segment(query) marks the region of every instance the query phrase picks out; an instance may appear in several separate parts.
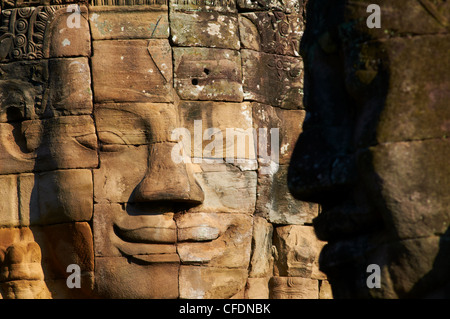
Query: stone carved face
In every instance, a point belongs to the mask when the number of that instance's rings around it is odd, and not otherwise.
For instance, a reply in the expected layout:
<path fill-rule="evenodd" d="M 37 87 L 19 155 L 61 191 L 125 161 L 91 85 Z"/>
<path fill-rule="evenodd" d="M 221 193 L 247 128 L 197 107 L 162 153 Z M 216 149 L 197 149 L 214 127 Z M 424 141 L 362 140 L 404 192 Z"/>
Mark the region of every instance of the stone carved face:
<path fill-rule="evenodd" d="M 1 90 L 0 135 L 0 176 L 5 198 L 1 222 L 9 231 L 0 231 L 1 260 L 5 267 L 0 282 L 2 295 L 10 297 L 79 297 L 94 296 L 118 298 L 216 298 L 243 297 L 248 277 L 252 275 L 266 292 L 272 272 L 272 222 L 301 228 L 304 246 L 313 241 L 310 227 L 298 226 L 309 222 L 317 212 L 317 205 L 293 201 L 287 192 L 285 179 L 289 158 L 304 115 L 300 108 L 302 63 L 297 53 L 302 24 L 300 7 L 291 3 L 279 13 L 259 12 L 254 3 L 239 3 L 241 7 L 258 11 L 239 14 L 233 1 L 216 2 L 216 8 L 202 9 L 174 1 L 170 6 L 172 19 L 169 32 L 168 7 L 150 3 L 152 7 L 105 7 L 101 6 L 81 7 L 80 28 L 67 28 L 66 21 L 71 15 L 63 5 L 2 10 L 0 85 Z M 179 141 L 170 134 L 177 128 L 185 128 L 195 137 L 194 120 L 202 120 L 200 136 L 209 128 L 223 132 L 223 157 L 234 147 L 226 143 L 226 128 L 239 129 L 252 145 L 257 136 L 247 135 L 248 129 L 279 127 L 281 151 L 278 166 L 250 152 L 235 154 L 233 163 L 226 163 L 214 152 L 215 163 L 174 163 L 170 154 Z M 310 287 L 309 293 L 318 295 L 318 271 L 313 269 L 316 248 L 301 253 L 306 269 L 301 269 L 294 253 L 295 270 L 290 270 L 288 254 L 280 250 L 277 256 L 282 264 L 273 283 L 277 295 L 303 296 L 304 284 Z M 67 289 L 67 267 L 72 263 L 81 268 L 81 290 Z M 191 141 L 191 158 L 195 157 L 210 141 L 205 138 Z M 285 246 L 284 236 L 297 243 L 297 232 L 279 229 L 279 247 Z M 192 23 L 193 36 L 187 36 L 182 23 Z M 290 271 L 309 277 L 287 281 Z M 260 174 L 260 165 L 268 165 L 270 174 Z M 18 264 L 33 263 L 27 274 Z M 30 285 L 17 279 L 39 280 L 39 284 Z M 257 5 L 270 10 L 271 3 Z"/>
<path fill-rule="evenodd" d="M 370 1 L 310 1 L 307 10 L 307 22 L 302 44 L 302 54 L 305 65 L 305 106 L 307 113 L 303 131 L 296 145 L 289 172 L 289 186 L 296 198 L 321 203 L 322 211 L 313 223 L 318 237 L 329 242 L 321 254 L 321 268 L 328 276 L 335 297 L 401 297 L 448 296 L 449 239 L 448 235 L 450 198 L 448 193 L 450 172 L 448 164 L 450 145 L 448 138 L 450 115 L 448 105 L 449 94 L 448 61 L 445 57 L 450 45 L 448 33 L 441 22 L 448 21 L 449 4 L 444 1 L 400 1 L 382 4 L 382 29 L 368 29 L 365 22 L 368 15 L 365 11 Z M 381 267 L 381 289 L 369 289 L 365 281 L 371 273 L 366 270 L 371 263 Z M 418 35 L 409 38 L 406 34 Z"/>

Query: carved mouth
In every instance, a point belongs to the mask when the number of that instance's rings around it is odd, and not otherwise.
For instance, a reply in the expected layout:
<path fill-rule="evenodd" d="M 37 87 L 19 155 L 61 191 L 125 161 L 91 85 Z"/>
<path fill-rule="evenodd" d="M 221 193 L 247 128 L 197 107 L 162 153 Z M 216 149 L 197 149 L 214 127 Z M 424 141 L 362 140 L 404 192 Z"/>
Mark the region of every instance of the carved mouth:
<path fill-rule="evenodd" d="M 333 241 L 350 238 L 365 234 L 370 233 L 377 229 L 382 227 L 382 221 L 380 217 L 368 209 L 349 205 L 341 205 L 339 206 L 335 206 L 320 213 L 313 221 L 313 223 L 317 237 L 321 240 L 328 241 Z"/>
<path fill-rule="evenodd" d="M 125 257 L 131 262 L 144 265 L 153 263 L 170 262 L 180 262 L 179 254 L 177 251 L 177 243 L 185 242 L 186 243 L 210 242 L 220 237 L 221 231 L 217 228 L 207 224 L 193 225 L 182 225 L 182 227 L 177 227 L 171 214 L 159 214 L 161 215 L 128 216 L 122 216 L 116 219 L 113 225 L 114 234 L 116 235 L 113 241 L 115 246 L 120 252 Z"/>
<path fill-rule="evenodd" d="M 320 257 L 320 269 L 326 273 L 328 273 L 334 269 L 346 265 L 351 264 L 367 255 L 373 249 L 382 242 L 381 230 L 383 226 L 382 220 L 379 215 L 368 209 L 351 205 L 336 205 L 336 206 L 328 208 L 321 213 L 313 220 L 314 228 L 317 236 L 320 240 L 329 241 L 322 250 Z"/>

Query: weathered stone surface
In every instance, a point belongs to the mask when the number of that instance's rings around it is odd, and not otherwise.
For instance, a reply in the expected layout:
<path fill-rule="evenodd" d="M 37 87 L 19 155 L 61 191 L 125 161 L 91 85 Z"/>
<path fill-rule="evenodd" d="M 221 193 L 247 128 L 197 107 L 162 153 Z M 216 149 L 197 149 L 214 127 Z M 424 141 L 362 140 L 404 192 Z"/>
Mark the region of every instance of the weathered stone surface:
<path fill-rule="evenodd" d="M 181 116 L 181 125 L 189 130 L 190 138 L 189 143 L 183 143 L 186 151 L 191 150 L 190 154 L 194 163 L 208 162 L 212 159 L 220 159 L 216 162 L 222 162 L 222 159 L 232 163 L 240 163 L 247 159 L 256 161 L 255 139 L 256 139 L 255 133 L 252 128 L 251 103 L 235 103 L 200 101 L 184 101 L 179 104 Z"/>
<path fill-rule="evenodd" d="M 285 1 L 271 0 L 237 0 L 237 4 L 239 9 L 248 10 L 256 10 L 254 11 L 269 10 L 280 11 L 288 13 L 302 13 L 304 7 L 304 3 L 308 2 L 305 0 L 289 0 Z"/>
<path fill-rule="evenodd" d="M 0 177 L 0 196 L 2 199 L 0 202 L 0 226 L 14 226 L 19 224 L 19 209 L 18 205 L 17 184 L 17 175 L 5 175 Z"/>
<path fill-rule="evenodd" d="M 2 37 L 0 44 L 0 60 L 5 61 L 11 60 L 34 59 L 76 56 L 89 56 L 91 52 L 89 26 L 87 20 L 81 17 L 87 15 L 87 6 L 79 6 L 80 14 L 76 27 L 70 27 L 68 21 L 72 23 L 71 11 L 67 12 L 66 6 L 39 6 L 37 7 L 29 7 L 17 9 L 11 9 L 3 10 L 1 14 L 2 18 L 0 30 L 0 37 Z"/>
<path fill-rule="evenodd" d="M 29 218 L 30 224 L 49 224 L 76 221 L 88 221 L 91 219 L 93 210 L 93 187 L 92 174 L 90 170 L 57 170 L 49 172 L 42 173 L 37 177 L 38 181 L 39 214 L 37 217 L 35 212 L 31 211 L 31 215 Z"/>
<path fill-rule="evenodd" d="M 254 278 L 269 278 L 273 273 L 272 239 L 273 235 L 273 226 L 263 218 L 259 217 L 253 217 L 252 251 L 249 270 L 249 277 Z"/>
<path fill-rule="evenodd" d="M 173 100 L 172 91 L 172 58 L 170 46 L 168 40 L 156 39 L 149 40 L 118 40 L 114 41 L 110 40 L 98 41 L 93 42 L 92 73 L 95 102 L 170 102 Z"/>
<path fill-rule="evenodd" d="M 179 282 L 180 280 L 180 298 L 187 299 L 225 299 L 230 298 L 242 291 L 245 287 L 247 279 L 247 269 L 233 269 L 209 267 L 191 266 L 186 266 L 182 265 L 180 269 Z"/>
<path fill-rule="evenodd" d="M 90 220 L 92 216 L 93 204 L 92 195 L 93 193 L 92 174 L 90 170 L 57 170 L 39 174 L 31 174 L 9 175 L 0 176 L 0 185 L 8 186 L 5 190 L 4 198 L 9 198 L 7 202 L 10 207 L 3 207 L 1 211 L 4 216 L 11 215 L 3 221 L 9 220 L 9 226 L 19 226 L 42 225 L 74 221 L 86 221 Z M 18 210 L 18 215 L 12 215 Z"/>
<path fill-rule="evenodd" d="M 240 40 L 243 48 L 269 53 L 282 55 L 299 56 L 300 42 L 303 31 L 303 19 L 302 15 L 296 14 L 287 14 L 278 11 L 270 12 L 258 12 L 244 13 L 239 15 Z"/>
<path fill-rule="evenodd" d="M 243 85 L 244 95 L 244 99 L 289 109 L 297 109 L 302 106 L 303 92 L 303 64 L 301 58 L 284 56 L 257 52 L 251 50 L 241 49 L 242 61 Z"/>
<path fill-rule="evenodd" d="M 52 296 L 45 282 L 41 280 L 17 280 L 13 281 L 4 282 L 0 283 L 0 299 L 4 298 L 5 299 L 48 299 L 52 297 Z"/>
<path fill-rule="evenodd" d="M 42 253 L 42 267 L 46 280 L 59 279 L 67 279 L 68 275 L 67 268 L 70 264 L 76 264 L 80 267 L 81 273 L 93 272 L 94 268 L 93 238 L 91 228 L 87 222 L 77 222 L 73 223 L 64 223 L 52 225 L 31 227 L 36 243 L 40 246 Z"/>
<path fill-rule="evenodd" d="M 145 9 L 156 10 L 167 10 L 167 0 L 128 0 L 127 2 L 123 1 L 107 0 L 92 0 L 92 6 L 117 6 L 122 9 L 123 7 L 126 11 L 129 5 L 133 7 L 136 6 L 142 7 L 145 11 Z"/>
<path fill-rule="evenodd" d="M 95 291 L 98 296 L 104 298 L 151 299 L 173 299 L 178 298 L 178 281 L 179 265 L 170 263 L 166 264 L 143 264 L 129 263 L 127 258 L 119 257 L 97 257 L 95 271 Z M 139 283 L 135 282 L 138 277 Z"/>
<path fill-rule="evenodd" d="M 66 292 L 65 297 L 70 298 L 77 296 L 88 296 L 92 287 L 92 282 L 86 279 L 93 270 L 92 237 L 89 225 L 85 223 L 76 223 L 72 224 L 62 224 L 43 227 L 0 228 L 0 296 L 4 298 L 57 298 L 58 294 L 55 295 L 50 283 L 57 279 L 66 282 L 67 274 L 66 269 L 69 264 L 78 264 L 82 272 L 82 287 L 74 293 L 70 294 L 66 285 Z"/>
<path fill-rule="evenodd" d="M 318 241 L 314 233 L 313 227 L 309 226 L 290 225 L 286 226 L 276 227 L 274 231 L 274 245 L 276 249 L 276 253 L 274 263 L 274 275 L 279 276 L 301 277 L 308 278 L 323 279 L 326 277 L 316 278 L 320 275 L 317 268 L 320 251 L 325 243 Z"/>
<path fill-rule="evenodd" d="M 0 124 L 0 132 L 3 142 L 0 146 L 4 150 L 1 154 L 1 174 L 49 170 L 63 168 L 77 168 L 96 167 L 98 162 L 97 157 L 97 140 L 95 134 L 94 124 L 90 116 L 68 116 L 66 117 L 57 117 L 45 120 L 35 120 L 11 123 L 6 123 Z"/>
<path fill-rule="evenodd" d="M 403 238 L 425 237 L 437 234 L 444 234 L 447 230 L 450 223 L 448 208 L 450 204 L 450 198 L 447 189 L 450 173 L 447 159 L 450 155 L 450 141 L 446 139 L 438 139 L 410 142 L 390 143 L 373 147 L 360 155 L 360 168 L 365 179 L 365 187 L 371 190 L 371 199 L 376 200 L 375 205 L 388 220 L 396 237 Z"/>
<path fill-rule="evenodd" d="M 312 223 L 312 221 L 318 214 L 319 209 L 316 203 L 301 201 L 294 198 L 289 191 L 287 185 L 287 179 L 288 165 L 280 165 L 274 174 L 258 174 L 258 194 L 256 202 L 256 212 L 267 219 L 271 222 L 277 224 L 294 224 L 301 225 L 305 223 Z"/>
<path fill-rule="evenodd" d="M 252 214 L 255 208 L 256 194 L 256 172 L 252 171 L 242 171 L 238 168 L 229 164 L 201 164 L 201 171 L 194 174 L 204 193 L 204 200 L 202 204 L 189 210 L 193 212 L 216 212 L 239 213 Z"/>
<path fill-rule="evenodd" d="M 446 137 L 450 135 L 450 111 L 446 102 L 450 97 L 448 87 L 450 82 L 445 70 L 450 68 L 450 62 L 446 58 L 435 57 L 441 63 L 414 63 L 429 54 L 430 48 L 435 48 L 436 52 L 448 52 L 450 48 L 450 35 L 437 35 L 409 38 L 395 38 L 361 45 L 361 55 L 349 57 L 346 62 L 354 66 L 349 70 L 348 83 L 352 97 L 359 101 L 364 111 L 362 117 L 358 119 L 356 135 L 360 147 L 365 147 L 379 143 L 383 143 Z M 405 63 L 411 64 L 407 71 L 397 66 Z M 382 71 L 389 68 L 391 70 L 388 75 Z M 376 94 L 368 94 L 364 92 L 380 92 Z"/>
<path fill-rule="evenodd" d="M 109 103 L 96 105 L 94 112 L 95 121 L 98 132 L 99 138 L 106 150 L 107 146 L 112 144 L 127 145 L 140 145 L 164 142 L 177 142 L 171 136 L 171 132 L 179 126 L 178 115 L 178 110 L 173 104 L 167 103 Z M 121 140 L 117 139 L 111 140 L 113 138 L 112 134 L 119 135 Z"/>
<path fill-rule="evenodd" d="M 260 166 L 266 166 L 272 164 L 268 161 L 278 158 L 278 164 L 283 165 L 289 164 L 290 159 L 296 142 L 302 131 L 302 126 L 305 116 L 305 111 L 301 110 L 286 110 L 255 102 L 252 105 L 253 124 L 255 129 L 266 129 L 268 133 L 273 129 L 278 129 L 279 138 L 275 140 L 278 142 L 278 149 L 271 145 L 272 139 L 271 133 L 267 135 L 267 146 L 262 150 L 258 150 L 258 157 Z M 278 152 L 278 157 L 272 156 L 272 151 Z M 261 138 L 261 133 L 259 133 L 259 138 Z"/>
<path fill-rule="evenodd" d="M 240 52 L 226 49 L 204 48 L 191 48 L 173 48 L 174 60 L 174 78 L 175 88 L 180 98 L 188 100 L 204 100 L 241 102 L 243 98 L 241 64 Z"/>
<path fill-rule="evenodd" d="M 58 169 L 75 168 L 93 168 L 98 166 L 97 145 L 94 123 L 91 116 L 63 116 L 40 121 L 40 130 L 42 133 L 41 142 L 34 155 L 37 157 L 35 171 L 44 171 Z"/>
<path fill-rule="evenodd" d="M 186 0 L 170 0 L 170 4 L 169 6 L 171 10 L 176 11 L 183 11 L 206 12 L 237 13 L 236 4 L 236 0 L 221 0 L 217 1 L 205 0 L 196 1 L 192 0 L 184 1 Z"/>
<path fill-rule="evenodd" d="M 169 36 L 169 29 L 168 12 L 164 11 L 148 10 L 148 7 L 133 6 L 129 7 L 105 6 L 90 7 L 89 14 L 89 21 L 93 40 L 128 39 L 167 39 Z"/>
<path fill-rule="evenodd" d="M 183 264 L 206 264 L 210 267 L 215 267 L 238 268 L 247 269 L 249 264 L 250 256 L 252 232 L 252 218 L 243 214 L 224 214 L 202 213 L 188 213 L 176 217 L 176 221 L 178 233 L 178 240 L 177 251 Z"/>
<path fill-rule="evenodd" d="M 319 295 L 319 299 L 333 299 L 332 289 L 330 284 L 327 280 L 323 280 L 320 282 Z"/>
<path fill-rule="evenodd" d="M 313 279 L 298 277 L 272 277 L 269 282 L 270 299 L 318 299 L 319 293 L 319 284 L 317 280 Z"/>
<path fill-rule="evenodd" d="M 66 58 L 35 61 L 23 61 L 1 64 L 0 87 L 0 122 L 9 122 L 51 116 L 89 114 L 92 110 L 92 98 L 89 62 L 87 58 Z"/>
<path fill-rule="evenodd" d="M 171 36 L 173 43 L 177 46 L 190 46 L 199 47 L 222 48 L 240 50 L 240 44 L 238 28 L 238 19 L 237 15 L 226 15 L 215 12 L 173 12 L 170 16 Z"/>
<path fill-rule="evenodd" d="M 162 201 L 188 201 L 194 203 L 202 202 L 204 197 L 203 192 L 190 169 L 183 162 L 175 163 L 170 157 L 176 143 L 156 143 L 149 145 L 134 146 L 123 144 L 116 145 L 112 143 L 109 150 L 100 153 L 101 168 L 94 171 L 94 201 L 102 202 L 132 203 Z M 132 160 L 136 165 L 133 169 L 127 170 L 121 169 Z M 169 180 L 162 178 L 170 173 L 175 180 Z M 105 139 L 109 137 L 105 135 Z"/>
<path fill-rule="evenodd" d="M 247 299 L 269 299 L 269 283 L 270 277 L 265 277 L 267 278 L 248 278 L 247 281 L 244 298 Z"/>
<path fill-rule="evenodd" d="M 448 5 L 445 1 L 429 2 L 431 1 L 410 3 L 408 0 L 402 0 L 394 2 L 383 3 L 382 7 L 383 17 L 382 28 L 367 28 L 366 19 L 359 19 L 367 16 L 367 8 L 370 2 L 364 0 L 360 0 L 355 2 L 345 4 L 346 21 L 352 21 L 352 26 L 348 25 L 345 35 L 355 41 L 365 42 L 369 39 L 398 38 L 408 33 L 420 35 L 424 35 L 442 33 L 448 32 L 445 27 L 445 22 L 449 14 Z"/>

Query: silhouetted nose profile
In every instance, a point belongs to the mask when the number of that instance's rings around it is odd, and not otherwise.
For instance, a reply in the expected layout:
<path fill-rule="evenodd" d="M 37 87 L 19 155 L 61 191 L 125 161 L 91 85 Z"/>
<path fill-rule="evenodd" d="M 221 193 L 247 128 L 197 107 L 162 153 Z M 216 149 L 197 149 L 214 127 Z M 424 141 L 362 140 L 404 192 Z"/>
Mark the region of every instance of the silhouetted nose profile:
<path fill-rule="evenodd" d="M 195 180 L 192 172 L 185 163 L 176 164 L 171 158 L 171 153 L 174 143 L 165 142 L 163 143 L 156 143 L 149 146 L 148 168 L 145 176 L 133 192 L 132 197 L 132 201 L 137 202 L 163 201 L 182 202 L 195 205 L 203 202 L 204 198 L 204 194 L 201 188 Z"/>

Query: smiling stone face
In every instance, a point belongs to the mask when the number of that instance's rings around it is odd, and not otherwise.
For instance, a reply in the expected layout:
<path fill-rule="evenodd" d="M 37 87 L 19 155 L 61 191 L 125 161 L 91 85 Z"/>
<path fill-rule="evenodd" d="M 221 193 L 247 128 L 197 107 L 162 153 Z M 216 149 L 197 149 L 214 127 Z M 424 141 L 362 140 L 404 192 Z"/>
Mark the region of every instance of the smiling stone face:
<path fill-rule="evenodd" d="M 320 246 L 309 225 L 318 212 L 317 204 L 295 201 L 288 192 L 286 184 L 287 166 L 305 114 L 302 108 L 302 61 L 298 53 L 303 20 L 303 7 L 295 0 L 283 5 L 271 2 L 246 3 L 227 0 L 223 1 L 128 1 L 126 5 L 111 1 L 94 1 L 87 7 L 81 5 L 79 27 L 71 28 L 77 20 L 64 4 L 27 6 L 20 2 L 3 2 L 0 32 L 0 196 L 7 199 L 0 204 L 0 293 L 2 297 L 72 298 L 77 297 L 134 298 L 318 298 L 320 282 L 327 280 L 316 266 Z M 68 289 L 68 265 L 80 266 L 81 289 Z M 173 159 L 174 150 L 183 155 L 180 161 Z"/>
<path fill-rule="evenodd" d="M 292 158 L 289 175 L 290 189 L 296 198 L 318 202 L 324 210 L 314 222 L 317 235 L 329 243 L 322 252 L 321 267 L 328 275 L 336 297 L 448 297 L 449 278 L 447 270 L 449 265 L 449 197 L 448 193 L 450 172 L 447 164 L 450 148 L 448 137 L 450 116 L 448 102 L 450 80 L 447 73 L 449 59 L 444 57 L 450 48 L 448 31 L 449 5 L 447 1 L 408 1 L 386 2 L 382 4 L 382 29 L 368 29 L 365 22 L 368 1 L 311 1 L 308 10 L 308 21 L 302 43 L 302 55 L 305 60 L 305 95 L 306 119 Z M 366 284 L 367 268 L 371 263 L 381 267 L 381 289 L 369 289 Z"/>

